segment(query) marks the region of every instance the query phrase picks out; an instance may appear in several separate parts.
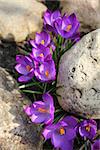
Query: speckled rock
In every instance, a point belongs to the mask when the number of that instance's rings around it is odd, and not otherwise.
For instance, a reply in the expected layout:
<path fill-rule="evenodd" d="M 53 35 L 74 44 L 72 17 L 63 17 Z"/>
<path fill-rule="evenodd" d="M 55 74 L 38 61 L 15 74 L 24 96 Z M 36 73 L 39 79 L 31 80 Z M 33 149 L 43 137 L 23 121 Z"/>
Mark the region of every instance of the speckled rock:
<path fill-rule="evenodd" d="M 98 28 L 100 28 L 100 0 L 64 0 L 66 1 L 60 0 L 61 2 L 61 7 L 63 8 L 62 10 L 64 14 L 65 12 L 71 14 L 69 13 L 74 13 L 72 12 L 76 13 L 77 16 L 80 22 L 81 26 L 80 30 L 81 32 L 85 32 L 85 33 L 89 32 Z"/>
<path fill-rule="evenodd" d="M 0 67 L 0 150 L 41 150 L 42 148 L 42 140 L 40 136 L 39 129 L 40 128 L 30 122 L 27 117 L 23 111 L 23 106 L 30 103 L 29 100 L 22 96 L 18 90 L 16 86 L 16 83 L 12 77 L 4 69 Z"/>
<path fill-rule="evenodd" d="M 38 2 L 35 0 L 4 0 L 0 0 L 0 36 L 4 38 L 4 39 L 8 39 L 12 40 L 12 39 L 18 42 L 20 42 L 24 40 L 28 35 L 33 33 L 37 31 L 39 32 L 41 30 L 42 26 L 42 17 L 43 13 L 46 9 L 46 8 L 42 3 Z"/>
<path fill-rule="evenodd" d="M 59 71 L 57 80 L 58 84 L 57 86 L 61 86 L 63 88 L 59 88 L 57 92 L 60 96 L 59 95 L 58 100 L 63 109 L 67 111 L 81 115 L 88 116 L 96 119 L 100 119 L 100 29 L 93 31 L 85 36 L 75 45 L 68 51 L 63 55 L 60 61 Z"/>

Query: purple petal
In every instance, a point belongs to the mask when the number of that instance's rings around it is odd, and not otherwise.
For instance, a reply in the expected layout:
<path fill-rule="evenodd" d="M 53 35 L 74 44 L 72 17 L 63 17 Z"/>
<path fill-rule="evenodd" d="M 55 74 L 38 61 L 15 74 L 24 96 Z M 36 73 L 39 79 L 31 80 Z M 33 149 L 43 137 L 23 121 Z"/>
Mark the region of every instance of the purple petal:
<path fill-rule="evenodd" d="M 27 56 L 25 56 L 25 59 L 24 59 L 27 64 L 32 64 L 32 62 L 33 62 L 31 58 Z"/>
<path fill-rule="evenodd" d="M 60 148 L 65 138 L 65 135 L 62 135 L 62 136 L 55 131 L 54 131 L 51 138 L 51 141 L 55 148 Z"/>
<path fill-rule="evenodd" d="M 95 141 L 91 146 L 91 150 L 100 150 L 100 139 L 99 139 L 95 140 Z"/>
<path fill-rule="evenodd" d="M 52 23 L 57 19 L 62 16 L 61 15 L 61 14 L 59 10 L 57 10 L 53 12 L 51 16 L 51 21 Z"/>
<path fill-rule="evenodd" d="M 78 42 L 80 39 L 80 33 L 77 33 L 75 34 L 71 37 L 71 39 L 73 42 Z"/>
<path fill-rule="evenodd" d="M 26 82 L 32 79 L 31 77 L 27 76 L 23 76 L 25 75 L 21 76 L 18 78 L 19 83 L 20 82 Z"/>
<path fill-rule="evenodd" d="M 53 103 L 53 99 L 51 95 L 49 93 L 45 93 L 44 95 L 43 93 L 43 97 L 42 95 L 43 101 L 44 101 L 46 105 L 50 106 L 51 105 L 55 105 Z"/>
<path fill-rule="evenodd" d="M 42 114 L 42 113 L 38 115 L 33 114 L 31 117 L 32 122 L 37 123 L 41 123 L 45 122 L 46 118 L 47 120 L 48 114 Z"/>
<path fill-rule="evenodd" d="M 40 33 L 36 33 L 35 40 L 38 45 L 41 41 L 42 40 L 41 35 Z"/>
<path fill-rule="evenodd" d="M 46 140 L 50 138 L 51 138 L 52 134 L 57 127 L 57 125 L 51 124 L 53 125 L 46 126 L 43 131 L 42 134 Z"/>
<path fill-rule="evenodd" d="M 44 14 L 44 24 L 52 25 L 51 24 L 51 13 L 48 9 Z"/>
<path fill-rule="evenodd" d="M 53 52 L 54 50 L 55 52 L 56 47 L 53 42 L 50 44 L 50 46 Z"/>
<path fill-rule="evenodd" d="M 63 144 L 61 146 L 61 150 L 73 150 L 73 140 L 68 141 L 65 139 L 64 138 Z"/>
<path fill-rule="evenodd" d="M 77 118 L 76 118 L 72 116 L 67 116 L 62 120 L 64 121 L 68 124 L 70 128 L 75 128 L 78 123 L 78 122 Z"/>
<path fill-rule="evenodd" d="M 36 42 L 34 40 L 30 40 L 30 44 L 35 48 L 37 48 Z"/>
<path fill-rule="evenodd" d="M 50 36 L 47 32 L 43 31 L 42 33 L 41 31 L 41 36 L 44 41 L 44 46 L 47 47 L 50 43 L 50 39 L 51 41 Z"/>
<path fill-rule="evenodd" d="M 27 67 L 21 64 L 17 64 L 15 67 L 15 68 L 17 71 L 18 72 L 21 74 L 26 75 L 28 74 L 28 72 L 26 68 Z"/>
<path fill-rule="evenodd" d="M 35 103 L 34 101 L 34 106 L 38 106 L 39 107 L 43 106 L 44 108 L 45 104 L 45 103 L 41 101 L 36 101 Z"/>
<path fill-rule="evenodd" d="M 45 140 L 50 139 L 53 131 L 48 129 L 49 128 L 45 128 L 43 132 L 42 133 L 43 137 L 44 135 Z"/>
<path fill-rule="evenodd" d="M 29 77 L 32 78 L 33 78 L 34 74 L 34 68 L 32 68 L 28 74 Z"/>
<path fill-rule="evenodd" d="M 50 117 L 50 118 L 47 122 L 47 124 L 49 124 L 53 122 L 54 116 L 54 111 L 55 111 L 53 99 L 51 95 L 47 93 L 42 96 L 43 100 L 45 103 L 48 108 L 49 106 L 49 111 L 51 116 Z"/>
<path fill-rule="evenodd" d="M 31 116 L 33 113 L 32 109 L 33 110 L 34 109 L 33 105 L 29 106 L 26 106 L 24 109 L 25 113 L 29 116 Z"/>
<path fill-rule="evenodd" d="M 17 55 L 16 58 L 16 62 L 23 65 L 27 65 L 24 59 L 25 59 L 25 56 L 21 55 Z"/>
<path fill-rule="evenodd" d="M 67 140 L 71 140 L 75 138 L 76 136 L 76 130 L 69 127 L 66 127 L 66 131 L 65 129 L 66 133 L 66 138 Z"/>

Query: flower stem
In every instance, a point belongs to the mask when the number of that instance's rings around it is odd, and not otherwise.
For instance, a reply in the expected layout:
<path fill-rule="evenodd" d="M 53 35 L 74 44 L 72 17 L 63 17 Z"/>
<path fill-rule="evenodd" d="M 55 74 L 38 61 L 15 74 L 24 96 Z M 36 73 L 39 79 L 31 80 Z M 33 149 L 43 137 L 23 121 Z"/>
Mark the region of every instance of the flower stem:
<path fill-rule="evenodd" d="M 44 88 L 43 93 L 45 93 L 47 88 L 47 83 L 44 83 Z"/>
<path fill-rule="evenodd" d="M 88 150 L 87 145 L 87 141 L 86 137 L 84 137 L 85 145 L 85 150 Z"/>

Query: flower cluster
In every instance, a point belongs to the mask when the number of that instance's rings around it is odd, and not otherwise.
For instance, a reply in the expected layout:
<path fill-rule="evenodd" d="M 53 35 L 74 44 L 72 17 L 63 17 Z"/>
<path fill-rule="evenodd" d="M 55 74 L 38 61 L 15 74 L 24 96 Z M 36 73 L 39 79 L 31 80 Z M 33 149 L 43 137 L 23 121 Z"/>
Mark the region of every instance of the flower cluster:
<path fill-rule="evenodd" d="M 51 12 L 47 10 L 44 14 L 44 30 L 40 33 L 36 33 L 36 35 L 34 40 L 30 40 L 30 44 L 32 45 L 32 52 L 27 56 L 18 55 L 16 58 L 17 63 L 18 63 L 15 68 L 22 76 L 21 75 L 18 79 L 19 82 L 26 82 L 32 79 L 34 76 L 35 75 L 37 79 L 41 80 L 39 81 L 47 82 L 53 80 L 55 80 L 56 76 L 56 72 L 54 60 L 52 58 L 53 52 L 54 52 L 56 47 L 51 39 L 50 35 L 48 32 L 48 31 L 53 32 L 57 35 L 55 36 L 59 35 L 64 38 L 66 39 L 70 39 L 76 41 L 80 40 L 79 39 L 79 32 L 78 34 L 79 23 L 77 19 L 75 14 L 71 14 L 70 16 L 67 16 L 65 13 L 62 17 L 60 11 Z"/>
<path fill-rule="evenodd" d="M 46 93 L 41 97 L 43 97 L 43 101 L 39 101 L 35 102 L 30 106 L 28 106 L 24 109 L 26 114 L 30 117 L 33 123 L 41 123 L 47 125 L 44 129 L 42 135 L 44 136 L 45 140 L 50 139 L 55 148 L 61 148 L 61 150 L 71 150 L 73 149 L 74 139 L 75 139 L 77 135 L 77 131 L 82 137 L 85 137 L 89 139 L 89 140 L 93 140 L 96 135 L 97 129 L 97 125 L 95 121 L 90 119 L 81 121 L 81 122 L 76 118 L 72 116 L 67 116 L 62 119 L 56 123 L 53 123 L 54 115 L 54 106 L 53 99 L 51 95 L 47 93 Z M 96 147 L 94 142 L 92 147 Z M 93 150 L 95 150 L 94 148 Z M 98 145 L 98 142 L 97 143 Z"/>
<path fill-rule="evenodd" d="M 32 49 L 30 53 L 29 52 L 27 56 L 25 55 L 17 55 L 16 58 L 17 65 L 14 67 L 21 76 L 18 79 L 19 82 L 27 82 L 32 79 L 37 83 L 35 83 L 27 85 L 27 87 L 31 85 L 38 85 L 42 90 L 42 94 L 41 92 L 42 98 L 38 101 L 36 101 L 29 106 L 26 106 L 24 109 L 25 113 L 28 115 L 32 122 L 38 124 L 42 124 L 44 128 L 42 134 L 44 136 L 45 140 L 50 139 L 55 148 L 59 148 L 62 150 L 73 150 L 74 143 L 74 139 L 75 139 L 77 135 L 84 137 L 92 142 L 91 146 L 92 150 L 96 150 L 98 146 L 99 141 L 97 140 L 94 141 L 94 137 L 96 136 L 97 129 L 97 125 L 95 121 L 92 119 L 82 119 L 82 121 L 79 120 L 75 117 L 71 116 L 67 116 L 63 115 L 65 116 L 61 118 L 60 117 L 58 122 L 55 121 L 55 111 L 53 94 L 56 94 L 54 89 L 56 89 L 56 82 L 53 82 L 56 80 L 58 68 L 59 60 L 60 56 L 66 51 L 67 51 L 66 45 L 65 43 L 69 44 L 69 40 L 72 42 L 77 42 L 80 38 L 78 29 L 79 27 L 79 22 L 75 14 L 71 14 L 69 17 L 67 14 L 61 15 L 60 11 L 56 10 L 58 11 L 50 12 L 48 9 L 44 14 L 44 18 L 43 16 L 44 22 L 43 31 L 39 33 L 36 33 L 35 40 L 31 39 L 29 43 L 30 43 Z M 31 91 L 31 92 L 27 90 L 25 91 L 28 92 L 37 94 L 40 92 L 38 91 Z M 49 90 L 46 89 L 44 85 L 45 85 L 48 84 Z M 50 85 L 54 87 L 51 89 Z M 53 91 L 54 93 L 50 92 Z M 42 89 L 41 87 L 42 84 Z"/>
<path fill-rule="evenodd" d="M 59 11 L 54 11 L 53 13 L 47 10 L 44 15 L 44 28 L 45 28 L 49 31 L 51 31 L 55 33 L 56 34 L 57 34 L 61 35 L 63 38 L 70 39 L 68 38 L 73 39 L 76 41 L 80 40 L 79 39 L 79 31 L 78 33 L 79 25 L 80 25 L 78 19 L 77 19 L 75 14 L 74 13 L 69 16 L 66 14 L 63 15 L 63 17 Z"/>
<path fill-rule="evenodd" d="M 17 63 L 18 63 L 15 68 L 20 74 L 22 74 L 23 75 L 18 78 L 19 83 L 20 82 L 26 82 L 32 79 L 34 76 L 35 75 L 38 80 L 45 82 L 53 80 L 55 80 L 56 74 L 55 64 L 53 59 L 52 58 L 52 51 L 56 50 L 54 45 L 51 41 L 50 36 L 47 32 L 44 31 L 40 33 L 36 33 L 36 35 L 35 40 L 30 40 L 30 42 L 32 46 L 32 52 L 27 56 L 17 55 L 16 58 Z"/>

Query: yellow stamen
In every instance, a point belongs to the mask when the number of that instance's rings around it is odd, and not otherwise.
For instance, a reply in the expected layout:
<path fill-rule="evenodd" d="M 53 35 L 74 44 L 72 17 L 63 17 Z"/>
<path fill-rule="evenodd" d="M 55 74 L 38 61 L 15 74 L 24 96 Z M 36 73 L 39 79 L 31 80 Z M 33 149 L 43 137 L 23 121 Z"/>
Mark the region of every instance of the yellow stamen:
<path fill-rule="evenodd" d="M 42 40 L 41 43 L 42 44 L 44 45 L 44 40 Z"/>
<path fill-rule="evenodd" d="M 72 26 L 73 25 L 69 24 L 66 29 L 67 33 L 68 32 L 71 30 Z"/>
<path fill-rule="evenodd" d="M 42 53 L 38 56 L 43 57 L 44 57 L 44 54 Z"/>
<path fill-rule="evenodd" d="M 64 135 L 65 133 L 65 131 L 63 127 L 61 127 L 59 131 L 60 133 L 60 135 Z"/>
<path fill-rule="evenodd" d="M 49 71 L 48 70 L 46 71 L 45 72 L 46 77 L 50 76 L 49 75 Z"/>
<path fill-rule="evenodd" d="M 43 108 L 38 108 L 38 111 L 43 113 L 47 113 L 49 111 Z"/>
<path fill-rule="evenodd" d="M 85 128 L 87 132 L 88 131 L 89 132 L 91 127 L 89 126 L 91 125 L 87 125 Z"/>
<path fill-rule="evenodd" d="M 28 71 L 32 70 L 31 69 L 31 68 L 28 64 L 26 67 L 27 72 Z"/>

